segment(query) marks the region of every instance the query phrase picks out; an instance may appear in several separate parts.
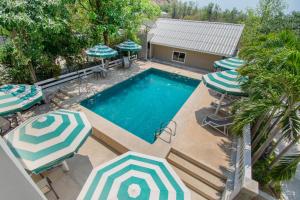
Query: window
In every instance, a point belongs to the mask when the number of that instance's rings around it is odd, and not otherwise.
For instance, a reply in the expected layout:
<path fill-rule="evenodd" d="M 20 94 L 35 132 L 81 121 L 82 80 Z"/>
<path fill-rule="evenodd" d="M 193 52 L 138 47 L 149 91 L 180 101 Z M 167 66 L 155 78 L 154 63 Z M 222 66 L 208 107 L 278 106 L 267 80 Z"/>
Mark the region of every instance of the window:
<path fill-rule="evenodd" d="M 185 62 L 185 58 L 186 54 L 182 52 L 174 51 L 173 50 L 173 55 L 172 60 L 177 62 L 181 62 L 184 63 Z"/>

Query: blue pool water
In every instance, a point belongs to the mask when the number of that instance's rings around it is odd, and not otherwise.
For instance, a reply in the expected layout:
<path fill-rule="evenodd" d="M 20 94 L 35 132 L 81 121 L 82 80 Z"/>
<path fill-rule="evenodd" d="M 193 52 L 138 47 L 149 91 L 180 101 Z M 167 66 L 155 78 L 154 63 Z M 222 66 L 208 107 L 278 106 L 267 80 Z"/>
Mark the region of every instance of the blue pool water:
<path fill-rule="evenodd" d="M 125 129 L 133 134 L 150 143 L 154 143 L 156 131 L 160 128 L 161 123 L 165 123 L 171 120 L 196 88 L 201 81 L 151 68 L 131 78 L 113 86 L 81 102 L 81 105 L 87 108 L 117 125 Z"/>

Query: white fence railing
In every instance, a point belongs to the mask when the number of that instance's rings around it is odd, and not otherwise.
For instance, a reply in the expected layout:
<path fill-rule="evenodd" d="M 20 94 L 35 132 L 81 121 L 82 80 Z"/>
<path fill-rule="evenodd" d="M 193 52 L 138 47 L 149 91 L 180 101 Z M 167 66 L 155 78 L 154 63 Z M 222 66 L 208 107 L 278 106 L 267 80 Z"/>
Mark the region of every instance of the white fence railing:
<path fill-rule="evenodd" d="M 57 77 L 53 78 L 52 78 L 35 83 L 35 85 L 41 86 L 43 90 L 44 89 L 57 85 L 73 80 L 78 78 L 81 76 L 85 75 L 89 75 L 93 73 L 95 68 L 99 66 L 94 66 L 92 67 L 83 69 L 73 72 L 61 75 Z M 115 67 L 122 66 L 123 60 L 122 62 L 122 58 L 121 58 L 109 62 L 107 68 L 111 68 Z M 137 58 L 137 56 L 136 55 L 132 55 L 130 59 L 132 60 L 136 60 Z"/>
<path fill-rule="evenodd" d="M 231 198 L 229 199 L 233 199 L 245 184 L 245 181 L 253 179 L 252 178 L 251 157 L 251 138 L 250 125 L 248 125 L 244 127 L 242 136 L 238 138 L 237 145 L 236 163 L 235 168 L 234 183 L 233 188 L 233 192 L 230 196 Z"/>
<path fill-rule="evenodd" d="M 236 142 L 235 161 L 233 177 L 230 184 L 226 184 L 225 190 L 223 194 L 222 200 L 226 200 L 239 199 L 241 195 L 245 199 L 250 199 L 258 194 L 258 186 L 256 181 L 252 180 L 251 154 L 251 137 L 250 124 L 244 127 L 242 136 L 238 137 Z"/>

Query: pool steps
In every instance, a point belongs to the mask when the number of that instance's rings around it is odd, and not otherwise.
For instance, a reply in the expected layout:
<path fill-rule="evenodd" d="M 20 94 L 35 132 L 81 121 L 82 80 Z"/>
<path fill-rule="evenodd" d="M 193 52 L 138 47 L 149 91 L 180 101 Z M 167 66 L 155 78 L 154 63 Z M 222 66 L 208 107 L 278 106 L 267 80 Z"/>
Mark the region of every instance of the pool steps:
<path fill-rule="evenodd" d="M 63 90 L 59 89 L 58 88 L 57 92 L 55 92 L 52 96 L 48 97 L 51 104 L 54 109 L 59 109 L 63 108 L 62 103 L 64 101 L 73 97 L 72 95 L 68 94 L 69 93 Z"/>
<path fill-rule="evenodd" d="M 223 191 L 225 187 L 226 180 L 226 176 L 200 162 L 195 160 L 180 152 L 172 148 L 167 157 L 168 162 L 169 162 L 175 171 L 186 185 L 192 190 L 198 194 L 199 199 L 206 199 L 213 200 L 220 199 Z"/>

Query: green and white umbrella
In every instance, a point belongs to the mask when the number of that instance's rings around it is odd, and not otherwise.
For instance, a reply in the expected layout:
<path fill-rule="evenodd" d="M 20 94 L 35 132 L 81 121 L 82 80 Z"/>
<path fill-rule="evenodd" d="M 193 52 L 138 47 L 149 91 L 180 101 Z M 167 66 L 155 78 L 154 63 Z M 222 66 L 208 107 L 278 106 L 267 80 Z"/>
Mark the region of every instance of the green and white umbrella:
<path fill-rule="evenodd" d="M 32 85 L 18 84 L 20 85 L 7 84 L 9 85 L 4 85 L 0 87 L 0 116 L 11 114 L 18 112 L 20 112 L 29 108 L 42 100 L 43 96 L 43 94 L 41 88 L 37 86 Z"/>
<path fill-rule="evenodd" d="M 217 69 L 219 69 L 223 71 L 224 70 L 235 70 L 239 68 L 246 63 L 245 62 L 245 61 L 240 59 L 236 57 L 232 57 L 234 58 L 229 58 L 217 61 L 214 62 L 214 67 Z"/>
<path fill-rule="evenodd" d="M 203 83 L 209 88 L 212 89 L 217 92 L 221 93 L 222 95 L 220 99 L 219 105 L 217 108 L 215 113 L 218 113 L 221 104 L 224 99 L 225 95 L 241 96 L 245 96 L 246 94 L 242 91 L 241 86 L 242 83 L 247 80 L 245 77 L 239 77 L 239 75 L 237 71 L 233 70 L 227 70 L 225 71 L 210 73 L 202 76 Z"/>
<path fill-rule="evenodd" d="M 90 57 L 100 58 L 101 60 L 102 66 L 104 69 L 104 64 L 103 59 L 110 58 L 114 57 L 118 55 L 118 52 L 115 50 L 105 45 L 100 44 L 91 48 L 86 51 L 86 54 Z"/>
<path fill-rule="evenodd" d="M 140 51 L 142 47 L 140 47 L 142 46 L 130 40 L 128 40 L 124 42 L 119 44 L 118 46 L 117 44 L 117 48 L 121 50 L 122 51 L 131 52 L 135 52 Z"/>
<path fill-rule="evenodd" d="M 81 191 L 77 199 L 79 200 L 100 199 L 141 199 L 145 200 L 150 199 L 150 200 L 163 199 L 178 199 L 176 200 L 191 199 L 190 192 L 170 166 L 165 159 L 155 157 L 133 152 L 128 152 L 113 160 L 93 169 Z"/>
<path fill-rule="evenodd" d="M 239 96 L 244 96 L 245 94 L 241 89 L 241 85 L 245 80 L 245 78 L 240 78 L 238 72 L 234 70 L 225 70 L 227 71 L 223 71 L 211 73 L 202 76 L 203 83 L 208 87 L 220 93 L 228 95 Z"/>
<path fill-rule="evenodd" d="M 102 58 L 100 59 L 110 58 L 118 55 L 117 51 L 105 45 L 100 44 L 98 45 L 97 45 L 91 48 L 86 51 L 86 54 L 91 57 Z"/>
<path fill-rule="evenodd" d="M 80 147 L 91 133 L 92 132 L 92 128 L 86 117 L 83 113 L 74 111 L 64 110 L 58 110 L 34 117 L 26 121 L 5 136 L 8 145 L 14 154 L 21 162 L 24 166 L 24 168 L 33 173 L 37 174 L 46 170 L 72 156 L 77 152 Z"/>

